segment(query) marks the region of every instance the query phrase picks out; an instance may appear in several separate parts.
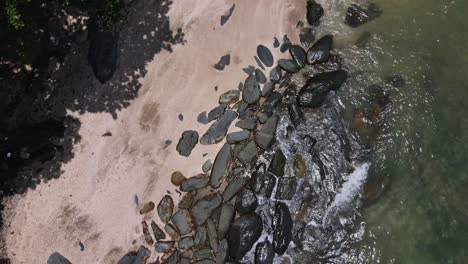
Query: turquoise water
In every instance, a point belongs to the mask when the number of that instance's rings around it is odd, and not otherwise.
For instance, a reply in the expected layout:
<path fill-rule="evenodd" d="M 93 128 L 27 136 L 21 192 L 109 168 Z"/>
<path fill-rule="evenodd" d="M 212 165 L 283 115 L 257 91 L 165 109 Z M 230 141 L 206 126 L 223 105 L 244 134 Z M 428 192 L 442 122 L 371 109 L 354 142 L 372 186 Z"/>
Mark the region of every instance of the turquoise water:
<path fill-rule="evenodd" d="M 399 88 L 387 88 L 391 103 L 373 150 L 376 168 L 373 176 L 381 179 L 380 183 L 385 187 L 381 195 L 363 209 L 362 219 L 366 226 L 362 242 L 354 247 L 355 253 L 350 258 L 350 263 L 412 263 L 416 264 L 449 263 L 468 263 L 468 50 L 468 1 L 464 0 L 377 0 L 384 12 L 380 18 L 358 29 L 371 32 L 374 36 L 369 43 L 369 51 L 378 66 L 369 66 L 369 78 L 375 80 L 386 75 L 395 73 L 402 74 L 406 80 L 406 85 Z"/>

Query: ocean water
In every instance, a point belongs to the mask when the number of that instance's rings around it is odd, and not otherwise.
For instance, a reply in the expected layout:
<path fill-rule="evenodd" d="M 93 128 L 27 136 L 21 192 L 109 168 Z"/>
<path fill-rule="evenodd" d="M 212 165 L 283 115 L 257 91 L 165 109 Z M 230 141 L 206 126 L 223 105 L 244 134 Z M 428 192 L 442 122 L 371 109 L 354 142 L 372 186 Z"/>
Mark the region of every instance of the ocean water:
<path fill-rule="evenodd" d="M 334 15 L 327 19 L 321 29 L 337 34 L 337 51 L 343 55 L 355 82 L 341 94 L 344 107 L 350 126 L 354 123 L 370 150 L 372 164 L 362 198 L 361 216 L 359 220 L 365 228 L 362 241 L 352 245 L 351 251 L 342 263 L 370 263 L 457 264 L 468 263 L 468 50 L 468 0 L 375 0 L 383 11 L 382 16 L 372 22 L 355 29 L 338 24 L 336 17 L 342 18 L 345 8 L 352 2 L 336 0 L 324 5 L 333 5 Z M 370 120 L 375 112 L 369 97 L 378 86 L 388 104 L 384 109 L 377 109 L 381 117 L 374 127 L 365 122 L 355 122 L 357 116 L 363 116 Z M 366 31 L 371 33 L 371 38 L 364 49 L 350 44 Z M 393 74 L 401 75 L 405 81 L 405 85 L 391 85 L 385 79 Z"/>

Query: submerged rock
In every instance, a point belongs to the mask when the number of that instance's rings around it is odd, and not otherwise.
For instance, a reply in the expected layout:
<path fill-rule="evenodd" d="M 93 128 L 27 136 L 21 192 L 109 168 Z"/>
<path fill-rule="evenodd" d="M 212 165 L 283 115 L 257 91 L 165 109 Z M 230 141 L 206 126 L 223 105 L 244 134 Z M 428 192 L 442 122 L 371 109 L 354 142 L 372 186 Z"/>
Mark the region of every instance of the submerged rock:
<path fill-rule="evenodd" d="M 273 247 L 271 243 L 267 238 L 266 240 L 258 243 L 255 250 L 255 264 L 272 264 L 274 259 L 275 253 L 273 249 Z"/>
<path fill-rule="evenodd" d="M 280 149 L 277 149 L 270 164 L 269 171 L 270 172 L 274 174 L 274 175 L 278 177 L 282 177 L 284 174 L 284 170 L 286 162 L 286 158 L 283 153 Z"/>
<path fill-rule="evenodd" d="M 282 72 L 281 67 L 277 66 L 270 70 L 270 80 L 275 83 L 280 81 L 282 77 Z"/>
<path fill-rule="evenodd" d="M 217 121 L 212 124 L 208 130 L 202 137 L 199 142 L 203 145 L 208 145 L 217 143 L 223 140 L 232 121 L 236 119 L 237 118 L 237 114 L 235 111 L 231 110 L 227 110 Z"/>
<path fill-rule="evenodd" d="M 297 180 L 295 177 L 280 177 L 278 180 L 278 184 L 276 192 L 275 198 L 279 200 L 291 200 L 295 194 L 298 185 Z"/>
<path fill-rule="evenodd" d="M 218 70 L 223 71 L 226 66 L 230 65 L 230 54 L 225 54 L 227 55 L 223 55 L 218 62 L 213 67 Z"/>
<path fill-rule="evenodd" d="M 73 264 L 70 261 L 59 253 L 57 252 L 53 252 L 55 253 L 51 254 L 47 262 L 47 264 Z M 132 262 L 127 262 L 130 263 L 134 263 Z"/>
<path fill-rule="evenodd" d="M 228 240 L 229 254 L 232 259 L 237 262 L 241 260 L 246 253 L 251 249 L 254 244 L 259 238 L 261 234 L 263 229 L 263 225 L 261 217 L 255 213 L 250 213 L 241 216 L 235 220 L 229 232 Z"/>
<path fill-rule="evenodd" d="M 300 91 L 297 97 L 298 104 L 302 107 L 312 108 L 319 107 L 323 103 L 327 96 L 330 91 L 334 90 L 334 91 L 338 90 L 347 78 L 347 72 L 343 70 L 337 70 L 337 71 L 321 73 L 311 78 L 307 83 Z"/>
<path fill-rule="evenodd" d="M 229 230 L 230 227 L 235 215 L 235 210 L 233 206 L 229 204 L 224 204 L 221 208 L 221 210 L 218 223 L 218 235 L 219 239 L 223 239 L 226 235 Z"/>
<path fill-rule="evenodd" d="M 238 156 L 239 161 L 245 165 L 251 162 L 252 160 L 257 154 L 258 153 L 257 146 L 254 140 L 251 140 L 242 148 Z"/>
<path fill-rule="evenodd" d="M 332 48 L 333 43 L 333 39 L 332 35 L 325 35 L 316 42 L 307 52 L 307 63 L 312 64 L 322 63 L 327 62 L 330 58 L 330 52 Z"/>
<path fill-rule="evenodd" d="M 219 104 L 230 104 L 234 103 L 238 101 L 240 97 L 240 91 L 238 90 L 230 90 L 220 95 L 219 100 Z"/>
<path fill-rule="evenodd" d="M 324 11 L 321 5 L 319 4 L 314 0 L 308 0 L 307 3 L 307 10 L 306 14 L 307 20 L 310 25 L 314 26 L 318 24 L 320 19 L 324 14 Z"/>
<path fill-rule="evenodd" d="M 176 149 L 180 155 L 187 157 L 191 154 L 192 150 L 196 145 L 198 142 L 199 136 L 197 132 L 192 130 L 188 130 L 183 132 L 181 137 L 176 147 Z"/>
<path fill-rule="evenodd" d="M 247 179 L 246 177 L 238 176 L 231 181 L 226 188 L 223 193 L 222 196 L 225 202 L 227 202 L 231 200 L 245 185 L 247 183 Z"/>
<path fill-rule="evenodd" d="M 258 45 L 257 48 L 257 55 L 258 57 L 262 62 L 265 66 L 269 67 L 273 66 L 274 58 L 273 60 L 273 55 L 269 49 L 266 46 L 262 45 Z"/>
<path fill-rule="evenodd" d="M 184 209 L 175 213 L 172 218 L 172 222 L 180 235 L 185 235 L 191 232 L 193 227 L 193 225 L 192 220 L 189 211 Z"/>
<path fill-rule="evenodd" d="M 306 63 L 306 56 L 307 58 L 306 52 L 301 46 L 297 45 L 291 45 L 289 49 L 291 55 L 293 59 L 300 68 L 304 67 Z"/>
<path fill-rule="evenodd" d="M 345 19 L 345 24 L 349 25 L 351 27 L 357 27 L 369 22 L 380 16 L 382 14 L 382 10 L 375 4 L 371 3 L 368 7 L 369 8 L 364 8 L 355 4 L 352 4 L 347 10 L 347 11 Z"/>
<path fill-rule="evenodd" d="M 207 186 L 210 180 L 210 178 L 205 174 L 200 174 L 195 176 L 194 176 L 185 181 L 181 184 L 180 189 L 181 191 L 186 192 L 197 190 L 203 188 Z"/>
<path fill-rule="evenodd" d="M 281 68 L 287 72 L 294 73 L 298 73 L 301 68 L 294 60 L 286 59 L 280 59 L 278 62 L 278 64 Z"/>
<path fill-rule="evenodd" d="M 237 195 L 235 203 L 236 209 L 238 213 L 242 215 L 247 213 L 254 212 L 256 209 L 258 205 L 258 201 L 256 196 L 255 195 L 252 191 L 248 189 L 244 189 Z"/>
<path fill-rule="evenodd" d="M 163 223 L 168 223 L 173 213 L 174 205 L 173 201 L 171 196 L 167 195 L 165 195 L 161 200 L 157 207 L 157 211 L 160 218 Z"/>
<path fill-rule="evenodd" d="M 192 218 L 195 224 L 199 226 L 205 223 L 208 218 L 213 211 L 222 204 L 222 199 L 220 195 L 216 193 L 212 193 L 204 196 L 197 201 L 193 206 L 190 211 L 192 215 Z"/>
<path fill-rule="evenodd" d="M 372 39 L 372 34 L 370 32 L 366 31 L 364 31 L 359 37 L 356 41 L 355 44 L 357 47 L 362 48 L 366 46 L 368 42 Z"/>
<path fill-rule="evenodd" d="M 244 89 L 242 95 L 243 101 L 247 103 L 248 104 L 253 104 L 257 102 L 260 98 L 261 96 L 261 92 L 260 87 L 255 76 L 251 75 L 245 80 L 244 85 Z"/>
<path fill-rule="evenodd" d="M 292 230 L 293 224 L 291 216 L 288 207 L 283 203 L 279 202 L 276 206 L 275 212 L 273 220 L 273 247 L 275 252 L 279 255 L 283 255 L 287 249 L 292 239 Z"/>
<path fill-rule="evenodd" d="M 151 221 L 151 226 L 154 236 L 157 242 L 158 241 L 159 241 L 166 238 L 166 235 L 162 229 L 153 221 Z"/>
<path fill-rule="evenodd" d="M 213 167 L 211 173 L 210 179 L 210 183 L 211 187 L 215 188 L 219 188 L 219 187 L 224 180 L 228 172 L 228 168 L 231 160 L 231 146 L 227 143 L 223 145 L 223 146 L 216 156 Z"/>
<path fill-rule="evenodd" d="M 256 69 L 255 72 L 256 79 L 257 79 L 259 83 L 263 84 L 266 83 L 267 80 L 265 75 L 264 74 L 260 69 Z"/>

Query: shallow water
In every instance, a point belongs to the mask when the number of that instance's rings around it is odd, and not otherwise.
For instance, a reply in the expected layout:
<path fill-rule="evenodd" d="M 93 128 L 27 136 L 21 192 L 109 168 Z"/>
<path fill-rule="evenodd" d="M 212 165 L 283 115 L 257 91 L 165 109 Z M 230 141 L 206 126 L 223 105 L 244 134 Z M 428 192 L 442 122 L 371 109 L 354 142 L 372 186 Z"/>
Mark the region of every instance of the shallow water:
<path fill-rule="evenodd" d="M 465 49 L 468 42 L 468 21 L 466 17 L 468 2 L 461 0 L 448 1 L 438 0 L 377 0 L 377 4 L 383 9 L 383 15 L 374 21 L 356 29 L 343 28 L 330 19 L 323 26 L 323 30 L 335 29 L 339 41 L 337 45 L 354 77 L 350 87 L 341 93 L 344 113 L 352 124 L 352 112 L 357 109 L 365 109 L 371 104 L 366 95 L 373 91 L 367 87 L 374 84 L 380 85 L 390 101 L 377 128 L 361 128 L 361 137 L 365 139 L 371 151 L 373 165 L 368 180 L 368 188 L 378 194 L 364 201 L 361 219 L 365 226 L 363 240 L 353 245 L 351 253 L 343 256 L 342 263 L 468 263 L 466 248 L 468 241 L 467 207 L 468 193 L 465 189 L 468 184 L 468 120 L 465 104 L 468 98 L 468 54 Z M 372 37 L 366 48 L 360 49 L 349 43 L 364 31 L 370 31 Z M 395 87 L 385 83 L 385 77 L 393 74 L 401 74 L 407 82 L 403 87 Z M 341 15 L 348 1 L 335 1 L 335 11 Z"/>

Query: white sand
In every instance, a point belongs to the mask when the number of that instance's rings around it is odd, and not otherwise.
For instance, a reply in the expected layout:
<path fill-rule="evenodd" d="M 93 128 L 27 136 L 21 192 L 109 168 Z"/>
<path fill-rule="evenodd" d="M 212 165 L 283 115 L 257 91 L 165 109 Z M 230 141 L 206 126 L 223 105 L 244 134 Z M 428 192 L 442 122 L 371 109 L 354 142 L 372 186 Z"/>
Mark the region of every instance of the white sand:
<path fill-rule="evenodd" d="M 241 67 L 255 65 L 256 46 L 262 43 L 272 49 L 273 37 L 277 36 L 280 41 L 284 33 L 297 42 L 296 22 L 305 17 L 305 0 L 247 0 L 237 1 L 234 13 L 225 26 L 219 27 L 220 16 L 229 9 L 234 1 L 199 0 L 195 1 L 175 0 L 170 10 L 170 22 L 173 29 L 182 28 L 185 34 L 186 44 L 174 46 L 174 53 L 164 51 L 156 55 L 148 70 L 138 97 L 114 119 L 108 114 L 85 114 L 80 116 L 82 141 L 75 147 L 75 158 L 63 167 L 64 172 L 60 178 L 41 185 L 23 195 L 14 197 L 7 204 L 6 216 L 10 226 L 5 230 L 7 254 L 14 263 L 45 263 L 52 252 L 58 251 L 74 263 L 114 263 L 130 250 L 134 250 L 141 244 L 145 244 L 141 229 L 142 218 L 133 196 L 138 195 L 140 204 L 151 200 L 157 203 L 167 190 L 174 190 L 169 181 L 172 171 L 179 170 L 189 177 L 201 172 L 201 166 L 206 159 L 214 160 L 215 154 L 222 144 L 207 146 L 197 145 L 189 158 L 181 157 L 174 148 L 182 132 L 188 129 L 195 129 L 202 135 L 209 126 L 196 123 L 197 115 L 216 106 L 218 97 L 224 91 L 237 88 L 239 81 L 246 79 Z M 217 71 L 211 66 L 228 51 L 231 55 L 231 64 L 223 71 Z M 173 144 L 164 150 L 164 142 L 167 138 L 173 140 Z M 177 119 L 179 112 L 185 116 L 182 122 Z M 279 57 L 279 49 L 274 49 L 275 60 Z M 107 131 L 112 133 L 112 137 L 101 137 Z M 80 252 L 79 241 L 84 244 L 85 250 Z M 147 219 L 158 219 L 156 215 L 149 215 Z M 208 153 L 206 158 L 201 157 L 203 153 Z M 219 91 L 213 91 L 217 84 Z"/>

